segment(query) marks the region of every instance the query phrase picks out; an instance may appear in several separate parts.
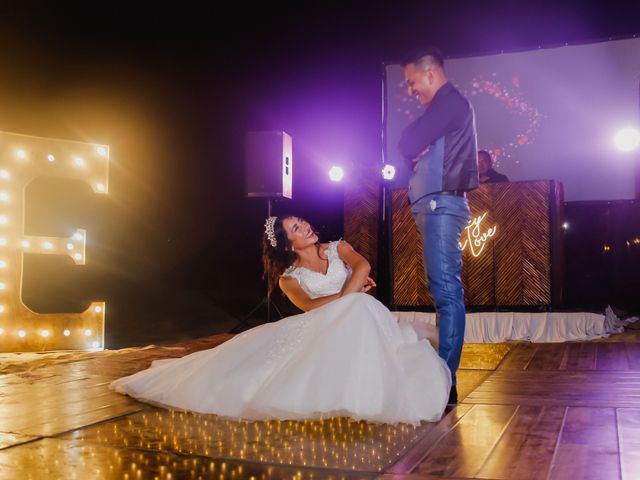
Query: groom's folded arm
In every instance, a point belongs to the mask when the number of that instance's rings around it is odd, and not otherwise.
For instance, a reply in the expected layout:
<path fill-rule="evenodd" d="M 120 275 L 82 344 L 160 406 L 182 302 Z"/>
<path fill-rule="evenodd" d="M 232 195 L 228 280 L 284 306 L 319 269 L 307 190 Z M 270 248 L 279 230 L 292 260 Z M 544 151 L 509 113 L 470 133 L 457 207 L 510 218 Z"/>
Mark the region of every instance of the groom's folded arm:
<path fill-rule="evenodd" d="M 425 110 L 423 114 L 411 123 L 402 133 L 398 148 L 411 170 L 414 160 L 423 154 L 425 150 L 437 140 L 454 130 L 460 125 L 464 124 L 465 117 L 468 113 L 469 107 L 463 99 L 446 97 L 435 101 Z"/>

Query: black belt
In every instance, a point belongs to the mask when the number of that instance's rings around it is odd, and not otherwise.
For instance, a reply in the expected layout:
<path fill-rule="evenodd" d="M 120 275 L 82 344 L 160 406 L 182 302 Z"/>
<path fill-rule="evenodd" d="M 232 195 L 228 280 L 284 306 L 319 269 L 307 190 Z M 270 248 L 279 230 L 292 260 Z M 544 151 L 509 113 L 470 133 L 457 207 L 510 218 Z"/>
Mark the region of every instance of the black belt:
<path fill-rule="evenodd" d="M 466 191 L 462 190 L 448 190 L 444 191 L 436 192 L 435 195 L 456 196 L 466 198 L 467 195 Z"/>

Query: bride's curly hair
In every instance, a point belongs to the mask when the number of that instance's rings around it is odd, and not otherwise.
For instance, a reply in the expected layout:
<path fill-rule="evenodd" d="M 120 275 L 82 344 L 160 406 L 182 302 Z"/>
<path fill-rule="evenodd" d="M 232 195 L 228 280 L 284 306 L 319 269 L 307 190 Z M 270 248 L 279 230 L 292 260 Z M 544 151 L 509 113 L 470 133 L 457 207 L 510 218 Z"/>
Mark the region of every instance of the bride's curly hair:
<path fill-rule="evenodd" d="M 275 248 L 271 244 L 271 240 L 268 236 L 266 230 L 263 234 L 262 245 L 262 259 L 264 271 L 263 278 L 267 280 L 268 284 L 268 293 L 270 296 L 274 288 L 278 285 L 279 279 L 286 269 L 292 265 L 297 258 L 283 225 L 284 220 L 291 217 L 298 218 L 296 215 L 277 215 L 273 226 L 273 230 L 276 243 Z"/>

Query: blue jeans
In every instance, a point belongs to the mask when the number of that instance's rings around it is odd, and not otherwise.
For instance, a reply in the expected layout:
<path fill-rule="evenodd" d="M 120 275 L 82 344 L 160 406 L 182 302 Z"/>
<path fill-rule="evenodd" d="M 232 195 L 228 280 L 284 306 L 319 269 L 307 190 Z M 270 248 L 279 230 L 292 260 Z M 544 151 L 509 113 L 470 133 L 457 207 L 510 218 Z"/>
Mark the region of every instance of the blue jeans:
<path fill-rule="evenodd" d="M 446 362 L 451 372 L 453 385 L 456 385 L 456 372 L 459 365 L 464 338 L 465 320 L 464 292 L 461 279 L 462 263 L 462 255 L 459 245 L 461 234 L 471 216 L 467 199 L 462 197 L 431 194 L 417 200 L 410 208 L 423 241 L 423 256 L 425 272 L 431 294 L 435 302 L 436 310 L 439 315 L 439 354 Z"/>

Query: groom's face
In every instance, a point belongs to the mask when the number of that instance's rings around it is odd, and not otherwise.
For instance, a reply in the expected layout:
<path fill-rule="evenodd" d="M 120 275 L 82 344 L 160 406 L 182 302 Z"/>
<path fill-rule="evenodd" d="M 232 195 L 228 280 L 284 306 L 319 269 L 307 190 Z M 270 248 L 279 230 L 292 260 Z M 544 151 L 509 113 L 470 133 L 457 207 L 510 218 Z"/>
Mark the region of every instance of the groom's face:
<path fill-rule="evenodd" d="M 412 63 L 406 65 L 404 68 L 404 72 L 408 95 L 413 96 L 422 105 L 428 105 L 432 100 L 436 92 L 434 72 L 431 67 L 423 68 L 418 67 Z"/>
<path fill-rule="evenodd" d="M 315 244 L 318 240 L 318 238 L 310 224 L 305 220 L 298 217 L 288 217 L 283 222 L 283 226 L 291 243 L 295 249 L 301 249 L 309 245 Z"/>

